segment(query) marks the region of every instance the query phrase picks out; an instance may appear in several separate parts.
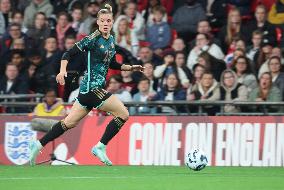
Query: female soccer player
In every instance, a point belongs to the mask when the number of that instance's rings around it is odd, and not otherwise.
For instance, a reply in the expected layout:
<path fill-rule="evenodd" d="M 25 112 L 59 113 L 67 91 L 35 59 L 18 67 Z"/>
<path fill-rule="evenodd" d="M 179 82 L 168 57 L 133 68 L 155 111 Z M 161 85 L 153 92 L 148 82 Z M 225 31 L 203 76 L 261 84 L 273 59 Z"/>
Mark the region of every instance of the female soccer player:
<path fill-rule="evenodd" d="M 96 156 L 105 164 L 110 166 L 112 163 L 106 155 L 106 146 L 111 139 L 118 133 L 120 129 L 128 119 L 129 115 L 128 111 L 120 100 L 110 93 L 104 90 L 106 75 L 108 71 L 108 68 L 117 69 L 128 71 L 139 71 L 143 72 L 144 68 L 140 65 L 120 65 L 115 60 L 115 41 L 114 36 L 110 33 L 113 25 L 113 18 L 112 7 L 106 3 L 105 9 L 101 9 L 98 13 L 97 18 L 98 30 L 78 42 L 69 50 L 64 53 L 62 57 L 60 72 L 56 78 L 57 82 L 61 85 L 65 84 L 65 78 L 67 75 L 66 68 L 68 63 L 71 58 L 82 51 L 87 51 L 87 58 L 88 60 L 87 71 L 80 85 L 80 92 L 75 103 L 74 104 L 69 115 L 65 118 L 52 126 L 51 130 L 41 139 L 30 143 L 30 164 L 35 166 L 35 159 L 42 148 L 49 142 L 55 139 L 61 135 L 66 131 L 76 126 L 80 120 L 86 116 L 93 107 L 103 111 L 111 113 L 114 117 L 107 126 L 105 131 L 101 139 L 91 150 L 92 154 Z"/>

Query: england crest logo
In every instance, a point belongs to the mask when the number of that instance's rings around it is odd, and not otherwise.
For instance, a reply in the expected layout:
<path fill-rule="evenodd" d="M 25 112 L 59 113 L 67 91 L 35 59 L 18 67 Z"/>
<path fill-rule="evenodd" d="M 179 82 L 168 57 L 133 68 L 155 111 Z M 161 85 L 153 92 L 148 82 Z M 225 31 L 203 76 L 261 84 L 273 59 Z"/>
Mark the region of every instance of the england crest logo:
<path fill-rule="evenodd" d="M 29 160 L 29 141 L 36 138 L 36 134 L 37 135 L 35 131 L 31 130 L 30 123 L 28 122 L 6 122 L 5 125 L 5 152 L 8 159 L 12 162 L 17 165 L 22 165 L 28 162 Z"/>

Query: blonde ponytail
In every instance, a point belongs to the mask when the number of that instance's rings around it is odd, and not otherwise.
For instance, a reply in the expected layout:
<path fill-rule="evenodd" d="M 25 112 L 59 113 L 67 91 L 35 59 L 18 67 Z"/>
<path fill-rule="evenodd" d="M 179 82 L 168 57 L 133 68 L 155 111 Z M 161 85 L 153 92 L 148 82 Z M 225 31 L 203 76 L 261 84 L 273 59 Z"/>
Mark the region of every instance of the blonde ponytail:
<path fill-rule="evenodd" d="M 104 8 L 105 6 L 105 8 L 100 10 L 97 15 L 97 17 L 98 17 L 103 14 L 109 14 L 113 15 L 112 10 L 112 6 L 108 4 L 105 4 Z"/>
<path fill-rule="evenodd" d="M 112 13 L 112 6 L 108 4 L 105 4 L 105 8 L 110 12 Z"/>

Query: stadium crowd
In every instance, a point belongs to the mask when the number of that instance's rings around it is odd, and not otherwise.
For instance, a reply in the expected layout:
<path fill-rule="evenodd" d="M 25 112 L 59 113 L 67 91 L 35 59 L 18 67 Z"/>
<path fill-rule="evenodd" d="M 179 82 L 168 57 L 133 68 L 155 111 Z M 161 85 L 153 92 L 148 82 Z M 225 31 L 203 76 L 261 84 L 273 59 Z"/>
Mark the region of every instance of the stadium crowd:
<path fill-rule="evenodd" d="M 113 29 L 116 39 L 116 58 L 119 63 L 132 64 L 139 64 L 145 66 L 144 74 L 127 71 L 120 72 L 111 70 L 108 74 L 107 90 L 116 95 L 124 102 L 133 101 L 168 101 L 183 100 L 192 101 L 196 100 L 205 101 L 225 100 L 246 101 L 274 101 L 278 102 L 284 100 L 284 73 L 282 73 L 284 40 L 284 0 L 140 0 L 134 1 L 124 0 L 0 0 L 0 94 L 28 94 L 39 93 L 46 94 L 42 104 L 37 106 L 34 111 L 34 115 L 41 115 L 40 112 L 63 114 L 61 101 L 72 102 L 78 93 L 78 85 L 86 69 L 86 56 L 83 52 L 68 63 L 68 74 L 66 85 L 62 87 L 57 84 L 55 78 L 59 70 L 61 57 L 64 51 L 72 47 L 76 41 L 96 30 L 96 15 L 100 8 L 107 2 L 113 6 L 115 20 Z M 130 114 L 143 113 L 166 113 L 176 111 L 168 107 L 157 108 L 153 107 L 140 107 L 136 109 L 130 109 Z M 233 113 L 243 111 L 238 107 L 229 105 L 225 107 L 225 112 Z M 218 111 L 218 107 L 210 106 L 205 108 L 208 115 L 213 115 Z M 30 112 L 23 109 L 5 109 L 9 113 Z M 278 112 L 279 108 L 271 107 L 269 111 Z M 182 107 L 177 111 L 184 112 Z"/>

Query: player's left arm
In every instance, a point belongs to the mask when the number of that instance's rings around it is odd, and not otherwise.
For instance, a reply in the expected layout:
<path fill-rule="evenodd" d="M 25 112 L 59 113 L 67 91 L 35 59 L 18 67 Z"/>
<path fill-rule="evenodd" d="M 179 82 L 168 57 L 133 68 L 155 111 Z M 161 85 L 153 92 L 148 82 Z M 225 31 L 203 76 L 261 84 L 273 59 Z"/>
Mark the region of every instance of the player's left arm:
<path fill-rule="evenodd" d="M 144 67 L 140 65 L 132 65 L 120 64 L 116 62 L 115 56 L 114 56 L 111 61 L 110 66 L 110 68 L 115 70 L 130 71 L 138 71 L 142 72 L 144 71 Z"/>

